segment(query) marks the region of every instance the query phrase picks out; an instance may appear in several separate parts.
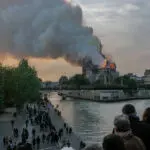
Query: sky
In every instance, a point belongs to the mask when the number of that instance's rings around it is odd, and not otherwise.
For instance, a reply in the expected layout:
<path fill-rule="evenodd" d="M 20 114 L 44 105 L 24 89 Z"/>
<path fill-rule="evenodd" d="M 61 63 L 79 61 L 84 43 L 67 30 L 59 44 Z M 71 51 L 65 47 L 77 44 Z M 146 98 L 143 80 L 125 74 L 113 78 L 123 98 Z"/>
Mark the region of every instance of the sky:
<path fill-rule="evenodd" d="M 96 35 L 101 39 L 103 46 L 103 52 L 107 54 L 112 55 L 113 60 L 116 62 L 118 71 L 122 74 L 130 72 L 136 73 L 140 75 L 143 75 L 145 69 L 150 68 L 149 63 L 150 65 L 150 46 L 149 42 L 150 36 L 150 4 L 149 0 L 71 0 L 75 3 L 79 4 L 82 8 L 84 16 L 84 24 L 88 25 L 93 27 L 95 35 Z M 80 73 L 82 68 L 73 66 L 61 59 L 54 60 L 50 59 L 41 59 L 39 58 L 37 59 L 34 58 L 29 60 L 30 64 L 34 66 L 37 70 L 40 77 L 45 80 L 57 81 L 62 74 L 70 76 L 76 73 Z M 17 65 L 17 60 L 9 54 L 5 58 L 1 55 L 0 59 L 4 64 L 13 65 Z M 0 7 L 6 7 L 16 3 L 22 5 L 24 2 L 24 0 L 0 0 Z"/>

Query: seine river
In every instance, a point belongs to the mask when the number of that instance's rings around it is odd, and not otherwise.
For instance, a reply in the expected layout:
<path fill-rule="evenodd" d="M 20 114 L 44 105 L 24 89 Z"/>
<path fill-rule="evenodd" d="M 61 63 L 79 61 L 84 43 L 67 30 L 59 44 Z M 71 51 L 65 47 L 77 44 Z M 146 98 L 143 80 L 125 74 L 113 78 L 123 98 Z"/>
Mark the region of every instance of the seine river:
<path fill-rule="evenodd" d="M 113 120 L 115 116 L 121 113 L 121 110 L 124 104 L 129 103 L 133 104 L 136 108 L 139 115 L 141 117 L 143 112 L 145 108 L 150 106 L 150 101 L 148 100 L 138 100 L 127 102 L 112 103 L 108 104 L 86 101 L 69 99 L 71 100 L 61 100 L 61 97 L 58 96 L 57 93 L 54 92 L 49 94 L 50 99 L 53 104 L 55 105 L 59 104 L 59 110 L 61 110 L 62 114 L 62 115 L 68 124 L 73 127 L 73 129 L 85 142 L 89 144 L 96 143 L 101 143 L 103 138 L 106 134 L 111 133 L 113 126 Z"/>

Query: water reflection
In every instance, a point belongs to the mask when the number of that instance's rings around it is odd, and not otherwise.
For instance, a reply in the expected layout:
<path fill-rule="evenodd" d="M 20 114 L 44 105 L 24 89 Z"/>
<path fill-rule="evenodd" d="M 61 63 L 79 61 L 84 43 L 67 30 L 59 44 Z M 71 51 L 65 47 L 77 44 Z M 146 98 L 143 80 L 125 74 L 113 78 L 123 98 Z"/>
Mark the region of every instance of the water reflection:
<path fill-rule="evenodd" d="M 55 105 L 59 104 L 59 108 L 62 112 L 62 114 L 65 120 L 73 127 L 75 132 L 84 140 L 89 144 L 98 142 L 101 143 L 104 136 L 107 134 L 112 132 L 113 124 L 113 120 L 116 115 L 121 113 L 121 110 L 123 106 L 127 103 L 132 103 L 136 108 L 139 115 L 140 115 L 141 117 L 143 112 L 146 107 L 150 106 L 150 101 L 148 100 L 141 100 L 126 102 L 122 102 L 109 104 L 99 103 L 87 101 L 74 100 L 70 100 L 62 101 L 60 97 L 55 93 L 51 93 L 50 95 L 50 99 L 54 105 Z"/>

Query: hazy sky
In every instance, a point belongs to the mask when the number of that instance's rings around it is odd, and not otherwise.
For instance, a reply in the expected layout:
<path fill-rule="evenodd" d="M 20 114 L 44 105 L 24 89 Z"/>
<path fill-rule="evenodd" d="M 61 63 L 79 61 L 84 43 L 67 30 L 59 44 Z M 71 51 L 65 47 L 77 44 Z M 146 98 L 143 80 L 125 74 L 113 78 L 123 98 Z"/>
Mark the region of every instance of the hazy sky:
<path fill-rule="evenodd" d="M 117 65 L 118 70 L 122 73 L 132 72 L 137 73 L 142 75 L 145 69 L 150 67 L 150 18 L 150 4 L 149 0 L 73 0 L 73 2 L 80 4 L 83 10 L 84 14 L 84 24 L 94 27 L 94 32 L 101 40 L 103 44 L 103 51 L 113 56 L 113 58 Z M 29 62 L 37 68 L 40 77 L 41 77 L 45 80 L 57 80 L 60 75 L 65 74 L 71 75 L 82 70 L 78 67 L 74 67 L 70 65 L 61 59 L 57 60 L 33 59 Z M 14 64 L 18 63 L 14 59 L 8 57 L 4 61 L 5 64 Z M 11 4 L 16 1 L 14 0 L 0 0 L 0 5 L 2 2 L 5 7 L 11 3 Z M 24 1 L 22 0 L 16 0 L 17 2 Z"/>
<path fill-rule="evenodd" d="M 90 24 L 95 28 L 95 33 L 99 36 L 102 41 L 104 45 L 104 52 L 107 52 L 111 54 L 116 62 L 118 67 L 118 70 L 123 73 L 129 72 L 133 72 L 137 73 L 142 74 L 145 69 L 150 67 L 150 42 L 149 44 L 150 38 L 150 1 L 148 0 L 91 0 L 75 0 L 81 3 L 85 16 L 86 23 Z"/>

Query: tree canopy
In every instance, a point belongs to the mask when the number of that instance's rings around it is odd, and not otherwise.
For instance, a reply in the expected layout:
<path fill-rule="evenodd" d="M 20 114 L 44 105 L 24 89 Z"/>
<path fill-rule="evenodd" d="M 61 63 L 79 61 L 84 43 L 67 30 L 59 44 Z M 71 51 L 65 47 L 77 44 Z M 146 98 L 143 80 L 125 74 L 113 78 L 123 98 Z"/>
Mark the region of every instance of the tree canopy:
<path fill-rule="evenodd" d="M 79 74 L 77 74 L 75 75 L 69 79 L 68 83 L 72 85 L 81 86 L 82 85 L 86 85 L 90 84 L 89 80 L 83 75 Z"/>
<path fill-rule="evenodd" d="M 30 67 L 27 60 L 23 59 L 24 60 L 21 60 L 18 66 L 19 67 L 9 67 L 0 65 L 0 107 L 2 104 L 6 105 L 10 105 L 15 104 L 16 106 L 20 106 L 26 102 L 29 101 L 33 102 L 31 101 L 37 100 L 38 97 L 39 99 L 39 92 L 41 84 L 41 83 L 37 75 L 37 74 L 36 70 L 32 67 Z"/>
<path fill-rule="evenodd" d="M 0 109 L 3 105 L 4 101 L 4 80 L 3 75 L 4 71 L 3 73 L 3 68 L 1 64 L 0 65 Z"/>
<path fill-rule="evenodd" d="M 134 79 L 130 79 L 130 77 L 126 75 L 119 77 L 115 80 L 115 84 L 116 83 L 121 85 L 122 84 L 127 87 L 133 89 L 131 88 L 136 88 L 137 86 L 137 84 L 135 80 Z"/>
<path fill-rule="evenodd" d="M 59 83 L 60 85 L 67 84 L 68 80 L 68 77 L 66 76 L 61 76 L 59 80 Z"/>

